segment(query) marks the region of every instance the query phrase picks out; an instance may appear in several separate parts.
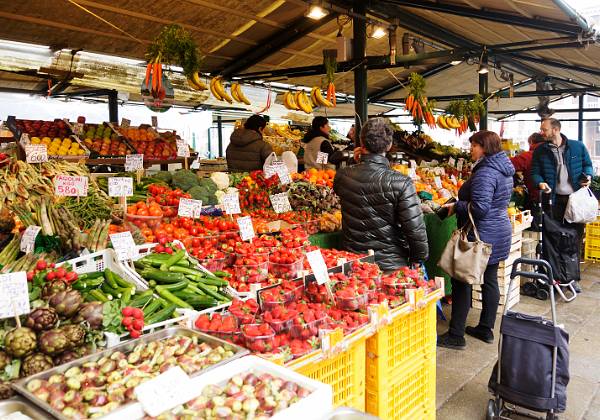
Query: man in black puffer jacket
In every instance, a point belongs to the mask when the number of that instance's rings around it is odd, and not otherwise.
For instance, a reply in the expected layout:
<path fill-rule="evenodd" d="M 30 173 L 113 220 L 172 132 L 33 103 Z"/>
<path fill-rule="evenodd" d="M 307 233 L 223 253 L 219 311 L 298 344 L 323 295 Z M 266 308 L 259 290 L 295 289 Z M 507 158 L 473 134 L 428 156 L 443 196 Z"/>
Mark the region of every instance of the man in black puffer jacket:
<path fill-rule="evenodd" d="M 375 252 L 376 262 L 383 271 L 391 271 L 414 262 L 424 262 L 428 257 L 428 244 L 425 225 L 418 197 L 413 183 L 411 179 L 391 169 L 385 154 L 391 148 L 393 130 L 384 118 L 375 118 L 367 121 L 361 132 L 360 139 L 366 153 L 361 156 L 359 164 L 339 170 L 335 176 L 334 189 L 341 199 L 342 209 L 342 223 L 345 249 L 353 252 L 364 253 L 371 249 Z"/>

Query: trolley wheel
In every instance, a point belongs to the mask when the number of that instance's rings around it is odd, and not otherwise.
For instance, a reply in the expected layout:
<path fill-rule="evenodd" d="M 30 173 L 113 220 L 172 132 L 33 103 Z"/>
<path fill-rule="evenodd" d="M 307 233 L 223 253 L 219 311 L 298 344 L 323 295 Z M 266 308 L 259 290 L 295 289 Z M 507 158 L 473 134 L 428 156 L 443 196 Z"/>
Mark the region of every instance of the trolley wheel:
<path fill-rule="evenodd" d="M 558 416 L 553 413 L 547 413 L 546 416 L 546 420 L 558 420 Z"/>
<path fill-rule="evenodd" d="M 487 407 L 486 420 L 496 420 L 498 415 L 496 404 L 495 400 L 491 399 L 489 399 Z"/>
<path fill-rule="evenodd" d="M 537 299 L 545 301 L 546 300 L 549 298 L 549 293 L 546 289 L 540 288 L 539 288 L 536 293 L 536 297 Z"/>
<path fill-rule="evenodd" d="M 522 287 L 522 294 L 526 296 L 533 297 L 535 297 L 537 292 L 538 288 L 533 282 L 526 282 Z"/>

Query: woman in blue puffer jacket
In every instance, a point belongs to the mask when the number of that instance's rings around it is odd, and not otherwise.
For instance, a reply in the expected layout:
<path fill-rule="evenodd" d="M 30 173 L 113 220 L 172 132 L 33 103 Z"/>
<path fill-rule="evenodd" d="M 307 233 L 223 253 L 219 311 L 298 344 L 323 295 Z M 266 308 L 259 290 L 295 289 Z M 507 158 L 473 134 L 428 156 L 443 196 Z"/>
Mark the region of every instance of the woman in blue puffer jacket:
<path fill-rule="evenodd" d="M 438 337 L 438 346 L 456 349 L 464 349 L 466 345 L 464 335 L 466 333 L 487 343 L 493 343 L 493 330 L 500 297 L 497 275 L 499 263 L 507 258 L 510 250 L 512 230 L 507 210 L 512 192 L 514 168 L 508 157 L 501 149 L 501 138 L 492 131 L 483 130 L 476 133 L 470 138 L 472 159 L 475 163 L 470 177 L 459 190 L 457 203 L 450 205 L 450 212 L 457 212 L 459 228 L 468 222 L 468 206 L 470 205 L 472 215 L 481 240 L 492 245 L 492 253 L 483 277 L 482 291 L 483 309 L 477 327 L 465 327 L 466 320 L 471 304 L 471 285 L 452 279 L 452 311 L 449 331 Z"/>

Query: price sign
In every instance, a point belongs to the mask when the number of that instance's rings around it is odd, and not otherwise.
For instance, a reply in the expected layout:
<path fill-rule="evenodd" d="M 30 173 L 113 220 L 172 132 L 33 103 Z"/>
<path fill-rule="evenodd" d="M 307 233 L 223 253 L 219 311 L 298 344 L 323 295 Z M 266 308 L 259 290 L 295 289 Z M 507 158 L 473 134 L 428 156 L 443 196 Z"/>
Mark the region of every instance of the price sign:
<path fill-rule="evenodd" d="M 328 153 L 320 152 L 320 150 L 317 154 L 316 163 L 326 165 L 328 162 Z"/>
<path fill-rule="evenodd" d="M 158 121 L 157 116 L 152 116 L 151 118 L 152 126 L 156 128 L 158 127 Z"/>
<path fill-rule="evenodd" d="M 448 161 L 449 166 L 454 167 L 455 167 L 456 163 L 456 159 L 455 161 L 454 157 L 450 157 Z"/>
<path fill-rule="evenodd" d="M 26 155 L 26 162 L 31 164 L 36 163 L 48 162 L 47 146 L 43 144 L 29 144 L 24 146 L 25 151 Z"/>
<path fill-rule="evenodd" d="M 29 135 L 26 133 L 22 133 L 22 134 L 20 138 L 20 142 L 25 145 L 29 144 L 31 143 Z"/>
<path fill-rule="evenodd" d="M 0 275 L 0 318 L 7 318 L 26 314 L 30 312 L 29 296 L 26 273 L 24 272 L 17 272 Z"/>
<path fill-rule="evenodd" d="M 198 157 L 190 164 L 190 169 L 197 170 L 201 169 L 200 168 L 200 156 L 196 156 Z"/>
<path fill-rule="evenodd" d="M 127 172 L 131 172 L 144 169 L 143 163 L 144 155 L 142 154 L 133 154 L 129 155 L 126 155 L 125 160 L 125 171 Z"/>
<path fill-rule="evenodd" d="M 83 176 L 76 176 L 58 175 L 54 177 L 55 190 L 55 194 L 59 196 L 87 196 L 88 190 L 88 178 Z"/>
<path fill-rule="evenodd" d="M 222 203 L 227 215 L 237 214 L 241 213 L 241 210 L 239 200 L 239 194 L 233 193 L 224 195 Z"/>
<path fill-rule="evenodd" d="M 410 160 L 410 167 L 416 169 L 418 166 L 416 162 L 416 160 L 412 159 L 414 160 Z"/>
<path fill-rule="evenodd" d="M 281 163 L 276 165 L 275 167 L 275 171 L 277 174 L 279 178 L 281 184 L 284 185 L 289 184 L 291 181 L 289 174 L 289 172 L 287 167 L 282 161 Z"/>
<path fill-rule="evenodd" d="M 453 175 L 451 175 L 451 182 L 455 185 L 457 185 L 457 180 L 455 176 Z"/>
<path fill-rule="evenodd" d="M 82 123 L 76 123 L 73 127 L 73 133 L 76 135 L 81 135 L 84 131 L 84 124 Z"/>
<path fill-rule="evenodd" d="M 457 166 L 456 167 L 458 171 L 462 171 L 464 163 L 464 159 L 463 158 L 459 158 L 457 164 Z"/>
<path fill-rule="evenodd" d="M 439 176 L 435 176 L 434 179 L 435 184 L 438 189 L 442 189 L 443 187 L 442 182 Z"/>
<path fill-rule="evenodd" d="M 132 253 L 135 248 L 135 243 L 131 234 L 131 232 L 127 231 L 126 232 L 116 233 L 110 235 L 111 244 L 116 252 L 119 260 L 120 261 L 132 258 Z"/>
<path fill-rule="evenodd" d="M 319 249 L 306 253 L 306 257 L 308 261 L 312 271 L 315 276 L 317 283 L 320 285 L 327 283 L 330 280 L 326 264 L 321 253 L 320 249 Z"/>
<path fill-rule="evenodd" d="M 20 250 L 25 253 L 29 254 L 33 252 L 36 238 L 41 229 L 41 226 L 28 226 L 21 238 L 20 246 Z"/>
<path fill-rule="evenodd" d="M 409 177 L 414 180 L 418 179 L 417 178 L 417 176 L 416 171 L 414 167 L 411 167 L 409 170 Z"/>
<path fill-rule="evenodd" d="M 237 218 L 237 222 L 240 230 L 240 236 L 243 241 L 249 240 L 255 237 L 255 234 L 253 226 L 251 216 L 246 216 Z"/>
<path fill-rule="evenodd" d="M 109 196 L 114 197 L 127 197 L 133 195 L 133 178 L 129 177 L 112 177 L 108 179 L 108 190 Z"/>
<path fill-rule="evenodd" d="M 139 385 L 134 389 L 134 393 L 137 399 L 141 404 L 144 411 L 149 415 L 153 417 L 159 416 L 162 413 L 186 402 L 192 399 L 195 395 L 196 391 L 189 376 L 179 366 L 175 366 L 158 376 Z"/>
<path fill-rule="evenodd" d="M 178 211 L 178 216 L 182 217 L 199 218 L 201 214 L 202 206 L 202 201 L 193 199 L 181 198 L 179 202 Z"/>
<path fill-rule="evenodd" d="M 189 158 L 190 156 L 190 152 L 189 147 L 186 141 L 182 139 L 178 139 L 176 140 L 177 148 L 177 156 L 180 157 Z"/>
<path fill-rule="evenodd" d="M 121 119 L 120 128 L 123 129 L 128 129 L 130 127 L 131 121 L 129 119 L 123 118 Z"/>
<path fill-rule="evenodd" d="M 292 210 L 291 207 L 288 196 L 286 192 L 277 194 L 270 195 L 270 200 L 274 210 L 277 214 L 288 212 Z"/>

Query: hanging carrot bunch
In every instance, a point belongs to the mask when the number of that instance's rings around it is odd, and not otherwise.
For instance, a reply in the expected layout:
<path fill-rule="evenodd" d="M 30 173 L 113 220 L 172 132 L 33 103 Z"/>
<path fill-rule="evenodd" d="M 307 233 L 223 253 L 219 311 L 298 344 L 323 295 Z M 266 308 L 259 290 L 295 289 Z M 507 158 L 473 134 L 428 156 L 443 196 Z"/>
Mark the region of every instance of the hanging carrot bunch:
<path fill-rule="evenodd" d="M 334 82 L 335 76 L 337 69 L 337 50 L 323 50 L 324 62 L 324 66 L 326 71 L 327 87 L 327 93 L 326 98 L 335 108 L 336 104 L 336 90 Z"/>
<path fill-rule="evenodd" d="M 413 123 L 420 129 L 424 122 L 431 127 L 435 125 L 435 119 L 432 112 L 433 104 L 429 103 L 429 105 L 425 93 L 425 79 L 417 73 L 410 73 L 408 88 L 409 93 L 406 99 L 406 105 L 405 110 L 409 112 L 413 119 Z"/>

